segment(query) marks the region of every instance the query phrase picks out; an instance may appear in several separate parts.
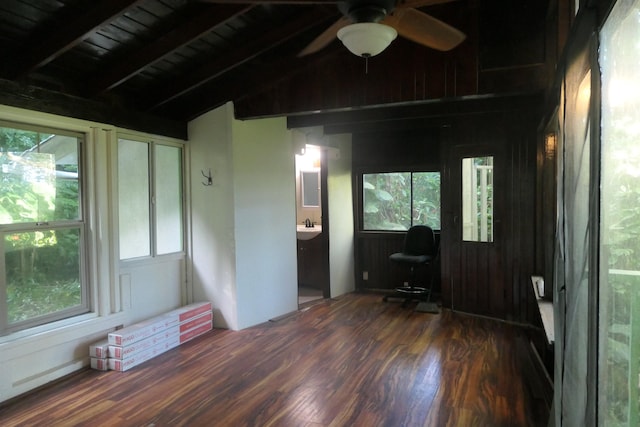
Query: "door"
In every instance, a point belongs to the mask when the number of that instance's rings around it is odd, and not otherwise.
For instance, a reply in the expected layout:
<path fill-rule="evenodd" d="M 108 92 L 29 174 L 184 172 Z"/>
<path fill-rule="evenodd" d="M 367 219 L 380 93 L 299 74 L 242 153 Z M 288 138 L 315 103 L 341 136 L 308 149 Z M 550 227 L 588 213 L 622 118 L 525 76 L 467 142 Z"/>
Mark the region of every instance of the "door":
<path fill-rule="evenodd" d="M 493 317 L 504 318 L 505 282 L 504 270 L 501 262 L 502 232 L 502 221 L 504 185 L 503 159 L 496 147 L 490 146 L 457 146 L 450 150 L 446 175 L 448 194 L 446 204 L 443 249 L 443 290 L 443 303 L 454 310 Z"/>

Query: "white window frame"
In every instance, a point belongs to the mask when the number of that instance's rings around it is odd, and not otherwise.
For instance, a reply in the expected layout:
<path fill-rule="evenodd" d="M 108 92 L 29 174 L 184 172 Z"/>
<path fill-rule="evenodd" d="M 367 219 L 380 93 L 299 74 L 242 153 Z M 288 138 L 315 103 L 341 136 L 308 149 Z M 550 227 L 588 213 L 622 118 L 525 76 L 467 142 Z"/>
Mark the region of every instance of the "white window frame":
<path fill-rule="evenodd" d="M 185 198 L 186 194 L 185 179 L 185 148 L 183 143 L 157 138 L 150 138 L 135 134 L 125 133 L 119 132 L 116 139 L 116 145 L 119 146 L 120 140 L 125 140 L 149 145 L 147 170 L 149 182 L 149 240 L 149 254 L 143 256 L 127 258 L 121 258 L 119 249 L 118 250 L 118 255 L 121 265 L 127 265 L 132 263 L 147 262 L 155 259 L 168 257 L 172 258 L 176 256 L 184 256 L 186 252 L 186 213 Z M 180 199 L 181 219 L 180 229 L 181 235 L 181 249 L 174 252 L 158 254 L 157 241 L 158 243 L 157 235 L 158 231 L 156 205 L 155 201 L 157 192 L 156 185 L 156 172 L 155 168 L 156 150 L 157 146 L 167 146 L 177 148 L 180 150 L 179 174 L 181 195 Z M 120 234 L 118 233 L 116 248 L 120 247 Z M 118 156 L 116 152 L 116 176 L 120 173 L 117 167 L 117 162 Z M 117 209 L 118 217 L 117 223 L 120 224 L 120 216 Z M 118 189 L 118 206 L 120 193 Z M 119 181 L 116 179 L 116 186 Z"/>
<path fill-rule="evenodd" d="M 4 249 L 0 248 L 0 278 L 0 337 L 22 331 L 45 328 L 50 324 L 67 323 L 72 318 L 92 312 L 92 294 L 94 290 L 90 284 L 88 269 L 89 263 L 88 220 L 88 199 L 87 195 L 88 181 L 86 174 L 87 166 L 86 155 L 89 137 L 88 132 L 63 126 L 57 127 L 46 124 L 42 124 L 37 121 L 28 122 L 0 119 L 0 126 L 22 130 L 52 133 L 59 135 L 66 135 L 78 138 L 78 174 L 79 188 L 78 192 L 79 206 L 78 218 L 73 220 L 66 220 L 50 221 L 46 223 L 30 222 L 11 224 L 0 224 L 0 238 L 3 242 L 7 234 L 45 230 L 78 229 L 80 234 L 79 243 L 79 278 L 81 286 L 81 301 L 79 305 L 55 312 L 46 314 L 10 324 L 8 320 L 8 308 L 6 298 L 7 285 Z"/>

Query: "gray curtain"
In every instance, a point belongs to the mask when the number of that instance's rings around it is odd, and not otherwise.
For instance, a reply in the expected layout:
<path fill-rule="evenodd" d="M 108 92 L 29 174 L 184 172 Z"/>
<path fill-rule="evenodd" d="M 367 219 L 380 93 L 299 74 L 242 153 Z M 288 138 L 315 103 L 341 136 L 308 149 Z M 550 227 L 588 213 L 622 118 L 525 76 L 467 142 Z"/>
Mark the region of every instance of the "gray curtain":
<path fill-rule="evenodd" d="M 554 315 L 556 328 L 554 386 L 554 420 L 556 426 L 589 426 L 588 389 L 589 320 L 590 284 L 589 266 L 590 254 L 590 231 L 591 145 L 591 122 L 592 118 L 590 97 L 591 89 L 590 55 L 591 47 L 588 43 L 580 49 L 576 49 L 569 57 L 562 85 L 559 115 L 558 156 L 558 207 L 554 291 Z"/>

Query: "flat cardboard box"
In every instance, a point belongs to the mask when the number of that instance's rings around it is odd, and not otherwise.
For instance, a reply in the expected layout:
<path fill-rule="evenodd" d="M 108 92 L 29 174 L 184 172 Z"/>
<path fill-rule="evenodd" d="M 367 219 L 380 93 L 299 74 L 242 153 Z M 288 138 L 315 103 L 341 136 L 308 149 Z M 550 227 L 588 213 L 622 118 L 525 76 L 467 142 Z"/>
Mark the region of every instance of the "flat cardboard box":
<path fill-rule="evenodd" d="M 149 337 L 139 341 L 137 341 L 129 345 L 123 346 L 109 345 L 108 354 L 108 358 L 122 359 L 148 349 L 179 335 L 180 331 L 179 325 L 175 325 Z"/>
<path fill-rule="evenodd" d="M 186 321 L 211 310 L 211 302 L 200 302 L 188 305 L 132 325 L 108 334 L 108 340 L 110 345 L 125 346 L 149 337 L 163 330 Z"/>
<path fill-rule="evenodd" d="M 179 327 L 180 329 L 180 333 L 182 333 L 192 329 L 197 326 L 208 321 L 212 323 L 213 317 L 212 311 L 208 311 L 199 315 L 181 323 L 180 323 Z"/>
<path fill-rule="evenodd" d="M 158 344 L 182 333 L 187 332 L 200 326 L 205 323 L 212 323 L 213 313 L 208 311 L 179 325 L 173 326 L 149 337 L 124 346 L 109 345 L 108 357 L 118 359 L 123 359 L 152 347 Z"/>
<path fill-rule="evenodd" d="M 108 356 L 108 345 L 109 347 L 108 339 L 105 339 L 92 344 L 91 344 L 89 348 L 89 356 L 95 358 L 106 359 Z"/>
<path fill-rule="evenodd" d="M 168 313 L 173 313 L 177 315 L 179 319 L 179 324 L 185 321 L 209 311 L 212 311 L 212 307 L 210 302 L 196 302 L 188 305 L 174 310 Z"/>
<path fill-rule="evenodd" d="M 170 327 L 179 324 L 177 316 L 161 315 L 132 325 L 108 334 L 108 340 L 110 345 L 125 346 L 149 337 Z"/>
<path fill-rule="evenodd" d="M 152 347 L 128 356 L 124 359 L 119 359 L 109 358 L 108 363 L 109 369 L 119 371 L 125 371 L 134 367 L 163 353 L 171 349 L 180 345 L 180 336 L 175 336 L 175 337 L 160 343 Z"/>
<path fill-rule="evenodd" d="M 211 330 L 212 330 L 212 320 L 207 322 L 195 328 L 181 334 L 180 337 L 180 345 L 203 334 Z"/>
<path fill-rule="evenodd" d="M 205 322 L 179 335 L 174 336 L 153 346 L 134 353 L 126 353 L 122 359 L 111 358 L 107 359 L 109 369 L 119 371 L 125 371 L 153 358 L 171 349 L 176 347 L 201 335 L 212 329 L 212 320 L 205 320 Z M 206 315 L 201 318 L 206 319 Z"/>
<path fill-rule="evenodd" d="M 90 359 L 90 365 L 92 369 L 104 371 L 108 370 L 108 359 L 104 358 L 100 358 L 92 357 Z"/>

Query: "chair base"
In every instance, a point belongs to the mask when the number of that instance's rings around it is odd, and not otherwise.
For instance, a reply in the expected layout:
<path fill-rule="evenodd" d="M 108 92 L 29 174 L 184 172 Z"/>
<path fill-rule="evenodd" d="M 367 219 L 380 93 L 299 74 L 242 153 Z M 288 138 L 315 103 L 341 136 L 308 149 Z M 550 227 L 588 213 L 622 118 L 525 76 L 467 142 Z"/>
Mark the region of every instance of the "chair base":
<path fill-rule="evenodd" d="M 395 288 L 395 295 L 388 295 L 383 298 L 383 301 L 387 302 L 389 298 L 395 298 L 404 299 L 403 307 L 408 305 L 411 301 L 416 300 L 422 302 L 429 302 L 431 294 L 431 290 L 423 287 L 407 286 Z"/>

